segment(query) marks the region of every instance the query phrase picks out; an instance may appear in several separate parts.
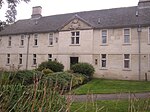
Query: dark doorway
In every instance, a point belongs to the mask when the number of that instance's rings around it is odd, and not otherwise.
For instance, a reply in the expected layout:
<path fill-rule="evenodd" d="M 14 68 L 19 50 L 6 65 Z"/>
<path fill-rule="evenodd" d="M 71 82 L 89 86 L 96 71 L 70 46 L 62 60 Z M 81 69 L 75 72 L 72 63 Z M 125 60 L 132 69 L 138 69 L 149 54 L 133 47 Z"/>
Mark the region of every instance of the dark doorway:
<path fill-rule="evenodd" d="M 80 58 L 77 57 L 70 57 L 70 67 L 75 64 L 78 63 L 78 59 Z"/>

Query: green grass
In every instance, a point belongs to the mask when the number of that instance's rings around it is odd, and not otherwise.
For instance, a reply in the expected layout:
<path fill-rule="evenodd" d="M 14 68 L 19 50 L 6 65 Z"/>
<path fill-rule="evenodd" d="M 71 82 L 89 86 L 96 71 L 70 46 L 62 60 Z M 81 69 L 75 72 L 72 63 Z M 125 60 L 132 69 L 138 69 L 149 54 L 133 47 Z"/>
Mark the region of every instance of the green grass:
<path fill-rule="evenodd" d="M 136 100 L 134 99 L 132 100 L 115 100 L 105 101 L 89 102 L 76 102 L 72 103 L 71 108 L 71 112 L 149 112 L 150 110 L 150 106 L 149 108 L 150 102 L 150 100 L 146 99 L 148 100 L 138 100 L 140 99 Z"/>
<path fill-rule="evenodd" d="M 107 94 L 114 93 L 121 93 L 136 92 L 134 93 L 141 92 L 149 92 L 150 90 L 150 82 L 142 81 L 130 81 L 114 80 L 98 79 L 94 79 L 92 80 L 86 84 L 81 86 L 80 87 L 73 90 L 72 93 L 75 94 L 102 94 L 109 93 Z"/>

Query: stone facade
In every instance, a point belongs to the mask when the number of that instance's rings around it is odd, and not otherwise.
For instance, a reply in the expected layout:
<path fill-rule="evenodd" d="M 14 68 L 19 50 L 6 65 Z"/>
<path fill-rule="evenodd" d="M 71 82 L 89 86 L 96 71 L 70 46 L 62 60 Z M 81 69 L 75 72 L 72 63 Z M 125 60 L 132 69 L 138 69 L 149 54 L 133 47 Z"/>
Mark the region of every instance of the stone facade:
<path fill-rule="evenodd" d="M 115 79 L 132 80 L 145 80 L 145 75 L 147 75 L 149 81 L 150 79 L 150 25 L 146 24 L 147 25 L 140 26 L 140 32 L 137 25 L 124 26 L 116 27 L 96 28 L 87 21 L 86 21 L 78 15 L 74 15 L 71 19 L 61 25 L 58 30 L 54 31 L 47 31 L 35 32 L 25 33 L 25 32 L 13 34 L 0 34 L 0 67 L 4 69 L 10 70 L 12 67 L 22 69 L 33 69 L 37 67 L 41 62 L 49 60 L 56 60 L 60 62 L 65 66 L 65 70 L 69 70 L 72 63 L 82 62 L 86 62 L 92 64 L 96 70 L 94 75 L 95 77 Z M 98 17 L 98 24 L 102 21 Z"/>

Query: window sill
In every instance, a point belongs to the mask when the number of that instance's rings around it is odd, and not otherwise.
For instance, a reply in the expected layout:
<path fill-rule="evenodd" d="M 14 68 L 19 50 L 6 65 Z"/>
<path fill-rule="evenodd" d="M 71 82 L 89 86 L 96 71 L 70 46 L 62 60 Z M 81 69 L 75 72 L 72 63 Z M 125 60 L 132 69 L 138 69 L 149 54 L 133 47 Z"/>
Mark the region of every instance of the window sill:
<path fill-rule="evenodd" d="M 39 46 L 37 45 L 32 46 L 35 48 Z"/>
<path fill-rule="evenodd" d="M 108 46 L 108 44 L 102 44 L 99 46 Z"/>
<path fill-rule="evenodd" d="M 122 45 L 126 46 L 127 45 L 131 45 L 131 43 L 123 43 Z"/>
<path fill-rule="evenodd" d="M 70 44 L 72 45 L 68 45 L 71 46 L 80 46 L 80 44 Z"/>
<path fill-rule="evenodd" d="M 100 70 L 108 70 L 108 68 L 100 68 Z"/>
<path fill-rule="evenodd" d="M 10 66 L 10 64 L 6 64 L 6 66 Z"/>
<path fill-rule="evenodd" d="M 48 45 L 48 47 L 55 47 L 52 45 Z"/>
<path fill-rule="evenodd" d="M 11 46 L 6 47 L 9 48 L 11 48 Z"/>
<path fill-rule="evenodd" d="M 125 69 L 124 67 L 123 71 L 133 71 L 130 69 Z"/>

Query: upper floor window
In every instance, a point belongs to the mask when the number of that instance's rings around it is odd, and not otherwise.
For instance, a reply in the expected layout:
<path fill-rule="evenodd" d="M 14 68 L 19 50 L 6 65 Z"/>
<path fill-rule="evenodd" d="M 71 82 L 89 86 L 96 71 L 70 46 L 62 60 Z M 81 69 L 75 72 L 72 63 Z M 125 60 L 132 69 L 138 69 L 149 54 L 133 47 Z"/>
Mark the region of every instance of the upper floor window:
<path fill-rule="evenodd" d="M 7 54 L 7 62 L 5 63 L 10 64 L 10 54 Z"/>
<path fill-rule="evenodd" d="M 148 42 L 150 45 L 150 29 L 149 27 L 148 36 Z"/>
<path fill-rule="evenodd" d="M 131 63 L 130 65 L 131 61 L 130 58 L 130 54 L 124 54 L 124 69 L 130 69 L 131 67 L 130 68 Z"/>
<path fill-rule="evenodd" d="M 9 36 L 8 41 L 8 46 L 11 46 L 12 38 L 13 37 Z"/>
<path fill-rule="evenodd" d="M 71 32 L 71 44 L 75 45 L 73 44 L 79 44 L 80 32 L 78 31 L 74 32 Z"/>
<path fill-rule="evenodd" d="M 33 54 L 33 65 L 36 65 L 37 63 L 37 55 L 35 54 Z"/>
<path fill-rule="evenodd" d="M 124 29 L 124 44 L 130 44 L 130 29 Z"/>
<path fill-rule="evenodd" d="M 102 30 L 102 39 L 101 37 L 102 41 L 102 44 L 107 44 L 107 30 Z"/>
<path fill-rule="evenodd" d="M 37 46 L 38 44 L 38 34 L 34 34 L 34 46 Z"/>
<path fill-rule="evenodd" d="M 25 35 L 21 35 L 20 44 L 22 46 L 24 46 L 24 41 Z"/>
<path fill-rule="evenodd" d="M 53 33 L 49 33 L 49 38 L 48 36 L 49 41 L 49 45 L 53 45 Z"/>
<path fill-rule="evenodd" d="M 48 61 L 52 61 L 52 54 L 48 54 Z"/>
<path fill-rule="evenodd" d="M 19 64 L 21 65 L 23 63 L 23 59 L 21 58 L 23 58 L 22 54 L 19 54 Z"/>
<path fill-rule="evenodd" d="M 105 54 L 101 54 L 101 63 L 100 61 L 101 68 L 106 68 L 107 66 L 107 55 Z"/>

